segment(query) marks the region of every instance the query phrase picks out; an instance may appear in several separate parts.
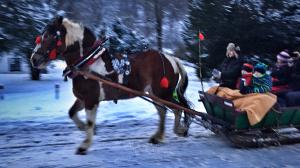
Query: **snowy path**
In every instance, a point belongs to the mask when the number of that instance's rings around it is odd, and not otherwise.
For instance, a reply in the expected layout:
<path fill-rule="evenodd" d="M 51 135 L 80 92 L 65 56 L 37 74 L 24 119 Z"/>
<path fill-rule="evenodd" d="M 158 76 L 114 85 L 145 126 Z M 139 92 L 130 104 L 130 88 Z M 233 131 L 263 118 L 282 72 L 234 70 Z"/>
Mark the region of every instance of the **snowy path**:
<path fill-rule="evenodd" d="M 34 82 L 27 80 L 25 75 L 14 75 L 0 74 L 0 83 L 5 84 L 6 88 L 4 93 L 5 99 L 0 101 L 0 167 L 52 167 L 125 167 L 190 167 L 299 167 L 300 161 L 300 145 L 295 145 L 265 148 L 261 149 L 240 149 L 232 148 L 229 143 L 200 126 L 193 124 L 190 130 L 190 136 L 186 138 L 177 137 L 172 133 L 173 115 L 169 113 L 167 119 L 167 124 L 165 142 L 159 145 L 154 145 L 147 143 L 149 137 L 155 132 L 158 118 L 154 108 L 152 105 L 138 98 L 126 101 L 120 101 L 116 106 L 111 102 L 105 102 L 101 103 L 97 119 L 97 135 L 87 156 L 79 156 L 74 154 L 76 148 L 84 137 L 84 133 L 77 130 L 72 122 L 68 118 L 67 110 L 74 100 L 71 91 L 71 82 L 64 83 L 59 73 L 55 74 L 44 75 L 43 82 Z M 196 110 L 203 111 L 203 107 L 197 102 L 198 96 L 197 92 L 200 87 L 200 83 L 192 73 L 192 69 L 188 68 L 190 76 L 190 83 L 187 94 L 195 105 Z M 54 84 L 59 84 L 61 90 L 59 99 L 54 99 Z"/>

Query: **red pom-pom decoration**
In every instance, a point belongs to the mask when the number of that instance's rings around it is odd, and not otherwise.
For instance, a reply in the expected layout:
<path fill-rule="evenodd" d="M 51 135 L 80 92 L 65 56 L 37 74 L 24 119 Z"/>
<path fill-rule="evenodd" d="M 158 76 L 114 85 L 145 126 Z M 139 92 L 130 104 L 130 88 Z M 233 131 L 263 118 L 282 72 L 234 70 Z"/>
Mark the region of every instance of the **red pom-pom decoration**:
<path fill-rule="evenodd" d="M 59 48 L 62 44 L 62 41 L 60 40 L 57 41 L 57 45 Z"/>
<path fill-rule="evenodd" d="M 36 44 L 40 44 L 41 42 L 41 36 L 37 36 L 35 42 Z"/>
<path fill-rule="evenodd" d="M 203 41 L 205 38 L 203 34 L 202 33 L 199 33 L 199 36 L 198 34 L 200 41 Z"/>
<path fill-rule="evenodd" d="M 167 89 L 169 86 L 169 79 L 168 81 L 167 77 L 163 77 L 160 82 L 160 87 L 163 88 Z"/>
<path fill-rule="evenodd" d="M 56 59 L 57 54 L 56 49 L 55 49 L 51 50 L 51 52 L 49 54 L 49 58 L 52 60 Z"/>

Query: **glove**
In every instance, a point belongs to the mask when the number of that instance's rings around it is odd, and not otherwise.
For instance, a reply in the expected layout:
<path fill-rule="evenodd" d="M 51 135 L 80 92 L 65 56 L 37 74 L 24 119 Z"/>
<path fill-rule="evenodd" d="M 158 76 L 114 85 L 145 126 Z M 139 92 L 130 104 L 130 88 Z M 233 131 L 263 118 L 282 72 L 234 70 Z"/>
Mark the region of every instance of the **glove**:
<path fill-rule="evenodd" d="M 248 86 L 248 85 L 245 78 L 241 78 L 240 81 L 241 79 L 241 84 L 244 86 Z"/>

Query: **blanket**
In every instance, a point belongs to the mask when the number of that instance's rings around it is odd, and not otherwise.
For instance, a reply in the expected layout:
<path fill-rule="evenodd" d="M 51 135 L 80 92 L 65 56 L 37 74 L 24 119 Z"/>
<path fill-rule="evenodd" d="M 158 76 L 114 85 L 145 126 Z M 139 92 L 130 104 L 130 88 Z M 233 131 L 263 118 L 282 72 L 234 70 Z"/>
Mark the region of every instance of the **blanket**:
<path fill-rule="evenodd" d="M 235 109 L 239 110 L 240 111 L 245 111 L 247 114 L 250 125 L 252 126 L 260 122 L 277 101 L 277 96 L 271 93 L 256 93 L 246 94 L 244 95 L 239 92 L 239 90 L 233 90 L 228 88 L 215 86 L 211 88 L 206 92 L 210 94 L 215 94 L 219 96 L 233 101 Z"/>

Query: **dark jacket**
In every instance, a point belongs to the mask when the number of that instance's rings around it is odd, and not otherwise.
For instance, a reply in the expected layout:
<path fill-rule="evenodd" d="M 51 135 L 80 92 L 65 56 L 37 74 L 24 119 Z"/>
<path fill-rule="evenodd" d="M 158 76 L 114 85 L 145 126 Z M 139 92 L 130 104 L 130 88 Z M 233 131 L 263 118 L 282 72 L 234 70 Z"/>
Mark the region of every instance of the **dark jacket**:
<path fill-rule="evenodd" d="M 291 68 L 287 65 L 283 65 L 285 66 L 278 67 L 274 67 L 272 70 L 271 76 L 274 78 L 273 82 L 273 86 L 277 86 L 288 85 L 291 79 Z"/>
<path fill-rule="evenodd" d="M 272 83 L 271 76 L 267 74 L 263 75 L 263 76 L 258 78 L 253 76 L 250 86 L 244 86 L 241 81 L 240 87 L 240 91 L 242 94 L 255 93 L 263 93 L 270 92 L 272 87 Z"/>
<path fill-rule="evenodd" d="M 226 57 L 221 65 L 220 69 L 221 73 L 221 81 L 220 86 L 225 87 L 227 87 L 233 89 L 237 89 L 236 86 L 238 80 L 241 76 L 241 74 L 242 62 L 240 58 L 230 57 Z"/>
<path fill-rule="evenodd" d="M 300 91 L 300 58 L 296 60 L 292 68 L 291 75 L 290 86 L 292 90 L 296 91 Z"/>

